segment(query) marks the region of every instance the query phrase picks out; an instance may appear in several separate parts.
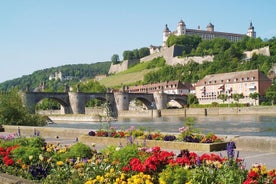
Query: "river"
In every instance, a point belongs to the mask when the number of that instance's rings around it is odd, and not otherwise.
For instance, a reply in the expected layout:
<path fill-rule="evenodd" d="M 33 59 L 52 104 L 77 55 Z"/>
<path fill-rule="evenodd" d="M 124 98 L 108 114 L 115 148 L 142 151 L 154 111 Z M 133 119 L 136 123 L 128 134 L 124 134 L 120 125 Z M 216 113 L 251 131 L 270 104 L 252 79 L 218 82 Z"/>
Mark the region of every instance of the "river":
<path fill-rule="evenodd" d="M 207 116 L 188 116 L 193 118 L 195 123 L 195 127 L 205 133 L 210 132 L 220 135 L 228 135 L 251 136 L 265 136 L 276 137 L 276 115 L 213 115 L 209 115 Z M 187 118 L 183 117 L 175 116 L 167 116 L 169 117 L 149 118 L 120 118 L 116 121 L 110 122 L 111 127 L 119 129 L 127 129 L 131 126 L 134 126 L 136 128 L 142 128 L 146 131 L 160 131 L 165 132 L 178 133 L 178 129 L 183 126 Z M 108 124 L 99 122 L 74 122 L 56 121 L 56 123 L 47 125 L 49 127 L 54 127 L 75 128 L 96 130 L 102 128 L 106 128 Z"/>

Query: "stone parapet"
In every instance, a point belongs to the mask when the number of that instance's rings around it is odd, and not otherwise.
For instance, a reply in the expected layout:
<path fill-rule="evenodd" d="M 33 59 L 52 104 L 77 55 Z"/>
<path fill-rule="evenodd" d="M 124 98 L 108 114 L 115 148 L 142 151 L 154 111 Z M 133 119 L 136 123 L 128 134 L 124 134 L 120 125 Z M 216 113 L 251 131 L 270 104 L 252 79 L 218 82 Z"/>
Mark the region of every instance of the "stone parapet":
<path fill-rule="evenodd" d="M 235 143 L 238 149 L 251 151 L 270 152 L 276 153 L 276 138 L 274 137 L 266 137 L 248 136 L 239 136 L 232 139 Z"/>

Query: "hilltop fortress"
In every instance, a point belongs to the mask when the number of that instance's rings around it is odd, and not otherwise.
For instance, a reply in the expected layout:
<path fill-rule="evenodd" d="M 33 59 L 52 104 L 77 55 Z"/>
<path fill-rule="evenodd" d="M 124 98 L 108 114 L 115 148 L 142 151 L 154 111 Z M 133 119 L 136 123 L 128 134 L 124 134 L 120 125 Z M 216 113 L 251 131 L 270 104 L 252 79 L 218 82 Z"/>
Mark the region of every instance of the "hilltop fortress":
<path fill-rule="evenodd" d="M 246 34 L 231 33 L 215 31 L 214 26 L 211 22 L 206 26 L 206 30 L 201 30 L 199 26 L 198 29 L 188 29 L 185 24 L 183 20 L 180 20 L 177 25 L 177 29 L 173 32 L 169 29 L 167 24 L 166 24 L 162 34 L 163 36 L 162 46 L 149 46 L 150 51 L 150 55 L 140 59 L 141 60 L 126 60 L 118 64 L 112 64 L 109 70 L 109 74 L 113 74 L 116 73 L 121 72 L 128 69 L 132 65 L 141 62 L 146 62 L 159 57 L 164 57 L 167 65 L 174 65 L 179 64 L 184 65 L 191 61 L 197 62 L 197 63 L 201 64 L 205 61 L 209 61 L 209 62 L 213 61 L 214 56 L 207 56 L 199 57 L 201 56 L 185 57 L 177 57 L 182 55 L 183 49 L 181 46 L 175 46 L 167 47 L 166 42 L 169 36 L 172 34 L 179 36 L 182 35 L 196 35 L 200 36 L 203 40 L 211 40 L 215 38 L 223 38 L 227 39 L 231 41 L 240 41 L 244 36 L 248 36 L 256 39 L 256 33 L 253 25 L 251 21 Z M 252 52 L 259 54 L 269 55 L 269 47 L 266 47 L 259 50 L 246 53 L 245 52 L 247 60 L 250 57 Z"/>
<path fill-rule="evenodd" d="M 206 26 L 206 30 L 201 30 L 199 26 L 198 25 L 198 29 L 190 29 L 186 28 L 186 25 L 183 20 L 180 20 L 178 23 L 176 31 L 172 32 L 171 32 L 166 24 L 164 29 L 163 32 L 163 47 L 166 46 L 166 42 L 168 37 L 172 34 L 177 35 L 175 36 L 186 35 L 197 35 L 201 37 L 202 39 L 207 40 L 211 40 L 215 38 L 223 38 L 227 39 L 231 41 L 238 41 L 242 39 L 242 37 L 246 36 L 246 35 L 253 38 L 256 38 L 256 32 L 254 31 L 254 27 L 251 21 L 248 30 L 246 34 L 229 33 L 223 32 L 219 32 L 215 31 L 214 26 L 212 23 L 210 23 Z"/>

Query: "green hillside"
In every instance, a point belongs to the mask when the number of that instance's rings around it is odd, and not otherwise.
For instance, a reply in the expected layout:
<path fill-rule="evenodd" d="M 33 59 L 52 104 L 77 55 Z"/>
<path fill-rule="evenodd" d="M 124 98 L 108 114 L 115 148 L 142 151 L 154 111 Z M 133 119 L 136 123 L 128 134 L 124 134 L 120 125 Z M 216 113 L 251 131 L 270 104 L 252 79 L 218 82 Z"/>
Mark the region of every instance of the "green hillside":
<path fill-rule="evenodd" d="M 179 64 L 174 66 L 166 65 L 163 62 L 162 58 L 147 62 L 138 64 L 131 68 L 125 71 L 108 77 L 99 82 L 107 87 L 120 87 L 123 85 L 146 84 L 153 83 L 176 80 L 187 82 L 195 83 L 207 75 L 219 73 L 224 73 L 257 69 L 258 69 L 268 76 L 270 74 L 271 70 L 276 63 L 276 38 L 269 39 L 264 41 L 259 38 L 252 38 L 244 37 L 244 39 L 238 42 L 230 42 L 229 40 L 218 38 L 211 40 L 199 40 L 195 37 L 197 44 L 192 44 L 188 42 L 174 41 L 177 43 L 181 43 L 184 45 L 178 45 L 186 48 L 180 57 L 214 55 L 214 60 L 211 62 L 205 62 L 201 64 L 191 61 L 184 66 Z M 261 54 L 253 54 L 252 58 L 245 58 L 244 51 L 249 51 L 269 46 L 270 56 L 266 56 Z M 178 39 L 185 39 L 185 36 Z"/>
<path fill-rule="evenodd" d="M 137 64 L 136 65 L 129 68 L 129 69 L 119 73 L 112 75 L 108 76 L 108 77 L 101 80 L 100 83 L 101 84 L 107 87 L 122 87 L 122 85 L 132 85 L 140 83 L 144 80 L 144 77 L 147 73 L 151 72 L 156 71 L 162 67 L 165 66 L 165 60 L 162 58 L 157 58 L 150 61 Z"/>
<path fill-rule="evenodd" d="M 106 78 L 99 81 L 100 83 L 101 84 L 107 87 L 121 87 L 121 85 L 127 85 L 132 84 L 143 81 L 144 77 L 144 75 L 150 72 L 150 71 L 154 71 L 156 69 L 145 69 L 137 72 L 119 73 L 115 75 L 112 75 Z"/>
<path fill-rule="evenodd" d="M 82 80 L 94 78 L 97 75 L 103 74 L 107 74 L 110 68 L 111 62 L 107 61 L 108 62 L 101 62 L 89 64 L 80 64 L 66 65 L 44 69 L 36 71 L 29 75 L 22 76 L 22 77 L 0 83 L 0 91 L 5 91 L 12 88 L 18 88 L 21 90 L 25 90 L 26 86 L 30 85 L 31 90 L 37 88 L 40 84 L 40 83 L 44 82 L 46 86 L 46 90 L 53 91 L 61 91 L 64 89 L 64 85 L 74 86 Z M 61 72 L 65 80 L 49 80 L 49 76 L 56 72 Z"/>

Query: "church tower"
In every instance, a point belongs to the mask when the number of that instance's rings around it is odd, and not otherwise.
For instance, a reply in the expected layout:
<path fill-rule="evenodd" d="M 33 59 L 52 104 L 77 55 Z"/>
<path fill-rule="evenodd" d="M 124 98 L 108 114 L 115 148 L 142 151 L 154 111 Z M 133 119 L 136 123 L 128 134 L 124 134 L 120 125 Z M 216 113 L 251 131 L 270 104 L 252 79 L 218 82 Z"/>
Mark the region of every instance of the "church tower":
<path fill-rule="evenodd" d="M 207 31 L 214 32 L 214 25 L 211 23 L 209 23 L 206 28 L 207 28 Z"/>
<path fill-rule="evenodd" d="M 185 34 L 186 34 L 186 26 L 183 20 L 180 20 L 178 23 L 176 35 L 179 36 Z"/>
<path fill-rule="evenodd" d="M 166 42 L 168 38 L 168 37 L 171 33 L 171 32 L 168 27 L 166 23 L 164 30 L 163 31 L 163 46 L 162 44 L 163 47 L 166 46 Z"/>
<path fill-rule="evenodd" d="M 256 38 L 256 32 L 254 31 L 254 27 L 252 23 L 252 22 L 251 20 L 250 25 L 247 32 L 247 36 L 251 37 L 252 38 Z"/>

